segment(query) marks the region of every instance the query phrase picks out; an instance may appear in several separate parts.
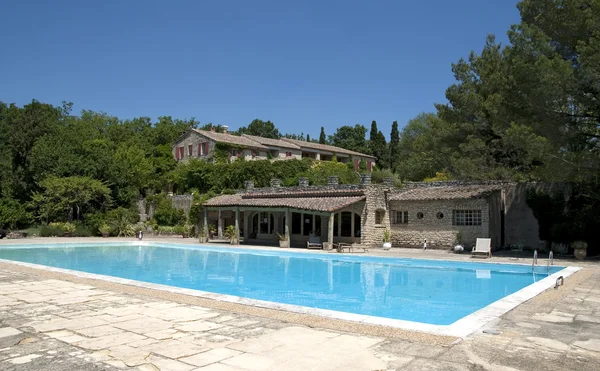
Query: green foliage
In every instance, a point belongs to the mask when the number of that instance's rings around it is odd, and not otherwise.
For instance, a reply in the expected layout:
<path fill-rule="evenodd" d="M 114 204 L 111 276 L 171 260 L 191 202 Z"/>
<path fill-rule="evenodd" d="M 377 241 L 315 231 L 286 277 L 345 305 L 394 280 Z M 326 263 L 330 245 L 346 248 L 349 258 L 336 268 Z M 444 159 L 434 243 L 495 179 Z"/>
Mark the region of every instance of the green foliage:
<path fill-rule="evenodd" d="M 257 136 L 266 138 L 270 138 L 277 139 L 281 137 L 280 133 L 273 123 L 270 121 L 263 121 L 259 119 L 255 119 L 246 127 L 241 127 L 238 131 L 239 134 L 245 134 Z"/>
<path fill-rule="evenodd" d="M 322 161 L 324 162 L 317 162 L 305 173 L 300 175 L 308 178 L 310 183 L 314 185 L 326 185 L 329 176 L 337 176 L 340 184 L 355 184 L 359 182 L 359 175 L 342 163 L 337 162 Z"/>
<path fill-rule="evenodd" d="M 399 185 L 402 183 L 398 174 L 394 174 L 391 170 L 387 169 L 374 169 L 371 173 L 371 177 L 372 183 L 383 183 L 386 178 L 391 178 L 394 185 Z"/>
<path fill-rule="evenodd" d="M 86 225 L 78 224 L 73 232 L 73 237 L 89 237 L 94 236 L 94 234 L 90 228 L 85 226 Z"/>
<path fill-rule="evenodd" d="M 385 243 L 390 242 L 390 231 L 386 228 L 385 227 L 383 234 L 383 242 Z"/>
<path fill-rule="evenodd" d="M 42 226 L 40 230 L 39 235 L 41 237 L 57 237 L 62 236 L 64 232 L 63 231 L 60 227 L 47 225 L 49 226 Z"/>
<path fill-rule="evenodd" d="M 98 231 L 102 234 L 106 233 L 110 233 L 112 228 L 111 228 L 109 224 L 105 223 L 103 223 L 98 227 Z"/>
<path fill-rule="evenodd" d="M 378 130 L 376 121 L 372 121 L 370 133 L 370 138 L 369 143 L 370 153 L 377 158 L 376 163 L 379 168 L 384 168 L 388 167 L 389 163 L 389 154 L 384 134 L 379 130 Z"/>
<path fill-rule="evenodd" d="M 24 205 L 13 199 L 3 198 L 0 201 L 0 227 L 14 229 L 27 225 L 31 222 L 31 214 L 25 209 Z"/>
<path fill-rule="evenodd" d="M 236 236 L 237 232 L 237 231 L 234 225 L 228 225 L 223 233 L 226 238 L 233 244 L 236 244 L 237 242 Z"/>
<path fill-rule="evenodd" d="M 319 144 L 327 144 L 327 140 L 326 135 L 324 129 L 324 127 L 321 127 L 321 129 L 319 139 Z"/>
<path fill-rule="evenodd" d="M 64 178 L 50 177 L 40 182 L 43 191 L 34 193 L 32 197 L 31 206 L 36 212 L 39 219 L 43 221 L 56 220 L 77 220 L 82 218 L 85 213 L 105 210 L 111 203 L 110 189 L 100 181 L 88 177 L 74 176 Z"/>
<path fill-rule="evenodd" d="M 184 211 L 174 208 L 172 205 L 171 199 L 164 195 L 165 194 L 161 194 L 156 196 L 151 200 L 153 205 L 155 208 L 154 215 L 154 219 L 157 223 L 159 225 L 173 226 L 181 224 L 185 222 L 185 218 Z"/>
<path fill-rule="evenodd" d="M 336 146 L 344 148 L 361 153 L 368 154 L 370 153 L 369 147 L 366 138 L 367 129 L 363 125 L 357 124 L 354 127 L 350 126 L 343 126 L 337 129 L 337 130 L 329 139 L 330 144 Z"/>

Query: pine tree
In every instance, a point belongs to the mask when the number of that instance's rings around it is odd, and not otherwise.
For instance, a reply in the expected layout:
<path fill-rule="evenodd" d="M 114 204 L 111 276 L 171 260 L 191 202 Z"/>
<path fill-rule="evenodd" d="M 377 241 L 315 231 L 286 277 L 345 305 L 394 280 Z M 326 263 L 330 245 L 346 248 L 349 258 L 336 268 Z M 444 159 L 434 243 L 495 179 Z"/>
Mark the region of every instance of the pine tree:
<path fill-rule="evenodd" d="M 393 121 L 392 127 L 390 135 L 389 152 L 389 166 L 391 170 L 395 172 L 398 161 L 399 155 L 398 150 L 399 152 L 399 134 L 398 125 L 397 121 Z"/>
<path fill-rule="evenodd" d="M 310 135 L 308 134 L 307 133 L 306 140 L 308 142 L 312 141 L 310 139 Z"/>
<path fill-rule="evenodd" d="M 326 137 L 324 129 L 324 127 L 321 127 L 321 130 L 319 139 L 319 143 L 322 144 L 326 144 Z"/>

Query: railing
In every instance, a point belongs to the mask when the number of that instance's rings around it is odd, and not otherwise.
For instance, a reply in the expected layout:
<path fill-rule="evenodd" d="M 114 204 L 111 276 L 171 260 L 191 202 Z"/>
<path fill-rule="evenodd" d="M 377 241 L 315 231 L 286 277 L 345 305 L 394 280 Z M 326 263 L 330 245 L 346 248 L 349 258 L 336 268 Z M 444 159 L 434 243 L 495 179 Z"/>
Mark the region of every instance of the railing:
<path fill-rule="evenodd" d="M 550 265 L 553 265 L 553 253 L 554 252 L 550 251 L 547 265 L 547 269 L 549 272 Z"/>
<path fill-rule="evenodd" d="M 554 289 L 558 289 L 559 285 L 559 281 L 560 281 L 560 285 L 564 285 L 564 280 L 563 276 L 559 276 L 556 281 L 554 288 Z"/>
<path fill-rule="evenodd" d="M 538 255 L 537 250 L 534 250 L 534 252 L 532 264 L 532 268 L 534 268 L 536 264 L 537 266 L 537 261 Z"/>

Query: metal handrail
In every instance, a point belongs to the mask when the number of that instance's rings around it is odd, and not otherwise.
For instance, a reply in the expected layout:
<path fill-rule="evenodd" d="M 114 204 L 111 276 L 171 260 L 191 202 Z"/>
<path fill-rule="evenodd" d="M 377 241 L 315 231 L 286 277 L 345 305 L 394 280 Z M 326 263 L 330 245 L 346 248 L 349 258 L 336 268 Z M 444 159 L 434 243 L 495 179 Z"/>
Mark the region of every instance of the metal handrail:
<path fill-rule="evenodd" d="M 547 265 L 548 272 L 549 270 L 550 265 L 553 265 L 553 253 L 554 252 L 550 251 Z"/>
<path fill-rule="evenodd" d="M 538 255 L 537 250 L 534 250 L 533 260 L 532 263 L 532 267 L 535 267 L 533 266 L 537 265 L 537 261 Z"/>
<path fill-rule="evenodd" d="M 559 276 L 556 281 L 554 288 L 554 289 L 558 289 L 559 285 L 559 281 L 560 281 L 560 285 L 564 285 L 564 280 L 563 276 Z"/>

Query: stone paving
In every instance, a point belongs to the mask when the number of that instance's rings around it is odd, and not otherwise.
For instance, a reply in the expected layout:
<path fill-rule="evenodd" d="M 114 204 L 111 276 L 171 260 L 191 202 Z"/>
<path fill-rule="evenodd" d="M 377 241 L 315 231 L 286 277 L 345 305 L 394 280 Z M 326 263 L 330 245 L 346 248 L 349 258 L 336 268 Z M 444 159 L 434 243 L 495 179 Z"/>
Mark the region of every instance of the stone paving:
<path fill-rule="evenodd" d="M 592 263 L 581 264 L 584 268 L 565 281 L 565 285 L 556 290 L 551 289 L 505 314 L 492 327 L 502 332 L 499 336 L 480 333 L 442 345 L 425 340 L 413 341 L 391 336 L 376 336 L 312 326 L 235 311 L 230 311 L 164 299 L 159 295 L 133 294 L 65 275 L 64 279 L 49 278 L 30 269 L 0 263 L 0 370 L 106 370 L 127 369 L 150 370 L 468 370 L 600 370 L 600 265 Z"/>

